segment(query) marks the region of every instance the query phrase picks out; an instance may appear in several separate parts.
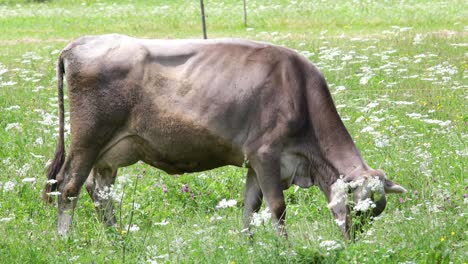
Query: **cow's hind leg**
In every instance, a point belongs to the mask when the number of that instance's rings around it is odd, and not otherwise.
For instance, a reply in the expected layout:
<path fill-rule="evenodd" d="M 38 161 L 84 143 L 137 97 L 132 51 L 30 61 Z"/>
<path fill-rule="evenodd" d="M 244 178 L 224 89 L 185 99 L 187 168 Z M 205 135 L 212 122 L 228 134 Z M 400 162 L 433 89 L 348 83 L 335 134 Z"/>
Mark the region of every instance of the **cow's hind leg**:
<path fill-rule="evenodd" d="M 58 230 L 60 234 L 66 234 L 70 228 L 74 211 L 80 191 L 90 172 L 98 152 L 95 148 L 88 148 L 86 149 L 71 149 L 70 153 L 67 157 L 64 165 L 57 178 L 58 182 L 58 189 L 60 193 L 58 200 Z"/>
<path fill-rule="evenodd" d="M 71 112 L 70 116 L 72 133 L 71 134 L 69 151 L 65 163 L 57 177 L 58 187 L 60 193 L 58 201 L 58 230 L 60 234 L 66 234 L 70 228 L 73 214 L 81 188 L 87 179 L 94 165 L 101 150 L 113 136 L 116 127 L 105 123 L 97 123 L 98 118 L 84 115 L 88 112 Z"/>
<path fill-rule="evenodd" d="M 98 216 L 105 225 L 110 226 L 116 226 L 116 220 L 114 212 L 112 192 L 113 185 L 116 179 L 117 171 L 110 168 L 98 168 L 94 167 L 91 173 L 86 181 L 86 188 L 94 203 Z"/>
<path fill-rule="evenodd" d="M 244 205 L 245 206 L 244 213 L 244 230 L 249 230 L 250 224 L 252 220 L 253 213 L 258 212 L 261 206 L 262 202 L 263 195 L 257 181 L 255 171 L 251 168 L 249 168 L 247 175 L 245 192 Z"/>

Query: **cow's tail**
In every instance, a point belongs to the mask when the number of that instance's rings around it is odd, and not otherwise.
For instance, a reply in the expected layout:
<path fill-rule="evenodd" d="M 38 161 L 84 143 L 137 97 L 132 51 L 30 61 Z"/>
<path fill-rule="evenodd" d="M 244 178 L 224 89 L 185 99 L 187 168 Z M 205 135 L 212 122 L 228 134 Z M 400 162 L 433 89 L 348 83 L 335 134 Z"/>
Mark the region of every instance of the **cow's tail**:
<path fill-rule="evenodd" d="M 65 160 L 64 132 L 64 98 L 63 87 L 64 67 L 63 56 L 61 52 L 57 64 L 57 82 L 58 94 L 59 116 L 59 137 L 54 159 L 48 168 L 48 172 L 47 174 L 48 180 L 44 188 L 42 198 L 47 203 L 52 203 L 53 201 L 52 197 L 49 193 L 56 191 L 58 187 L 56 180 L 57 176 L 63 165 Z"/>

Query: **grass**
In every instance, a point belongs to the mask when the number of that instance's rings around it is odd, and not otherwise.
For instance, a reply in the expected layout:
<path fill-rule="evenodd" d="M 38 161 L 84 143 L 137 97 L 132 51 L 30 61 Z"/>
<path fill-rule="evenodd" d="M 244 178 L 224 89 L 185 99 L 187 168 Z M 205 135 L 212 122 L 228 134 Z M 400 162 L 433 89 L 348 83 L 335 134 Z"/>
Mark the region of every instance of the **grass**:
<path fill-rule="evenodd" d="M 84 1 L 65 0 L 40 2 L 0 0 L 0 235 L 0 263 L 147 263 L 151 262 L 190 263 L 467 263 L 467 155 L 467 53 L 468 7 L 465 1 L 284 1 L 248 0 L 248 29 L 243 26 L 242 1 L 205 1 L 209 37 L 239 37 L 271 42 L 295 49 L 309 57 L 324 72 L 340 114 L 366 160 L 372 167 L 384 169 L 389 177 L 407 188 L 409 194 L 389 196 L 386 212 L 373 222 L 356 243 L 345 243 L 327 208 L 325 199 L 317 188 L 287 191 L 289 241 L 278 238 L 269 223 L 256 228 L 253 240 L 241 234 L 245 169 L 226 167 L 202 173 L 172 176 L 143 164 L 120 169 L 116 188 L 124 197 L 116 213 L 123 228 L 127 225 L 139 230 L 127 233 L 108 229 L 99 224 L 90 199 L 83 191 L 75 215 L 73 233 L 66 239 L 56 235 L 56 207 L 44 206 L 40 199 L 41 188 L 45 180 L 45 166 L 56 146 L 57 120 L 55 65 L 57 54 L 69 41 L 82 35 L 115 32 L 150 38 L 201 38 L 198 1 Z M 222 209 L 214 209 L 221 199 L 236 200 L 238 205 Z"/>

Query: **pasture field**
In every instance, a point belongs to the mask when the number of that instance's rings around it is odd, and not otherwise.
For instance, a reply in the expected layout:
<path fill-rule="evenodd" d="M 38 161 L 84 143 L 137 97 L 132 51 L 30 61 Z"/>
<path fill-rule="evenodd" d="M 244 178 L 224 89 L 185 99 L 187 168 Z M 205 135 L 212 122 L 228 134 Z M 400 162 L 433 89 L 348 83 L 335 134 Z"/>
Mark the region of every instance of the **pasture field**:
<path fill-rule="evenodd" d="M 71 39 L 88 34 L 119 33 L 148 38 L 201 38 L 199 1 L 88 0 L 26 1 L 0 0 L 0 263 L 356 263 L 468 263 L 468 183 L 466 166 L 468 159 L 467 106 L 468 92 L 468 1 L 414 0 L 324 0 L 318 1 L 248 0 L 248 27 L 243 26 L 242 1 L 205 0 L 209 38 L 234 37 L 265 41 L 292 48 L 305 55 L 324 72 L 342 119 L 370 166 L 384 170 L 388 177 L 405 187 L 409 193 L 402 195 L 389 195 L 386 211 L 371 223 L 353 244 L 345 242 L 328 209 L 324 195 L 315 187 L 308 189 L 291 188 L 286 192 L 288 241 L 277 237 L 268 220 L 254 228 L 254 238 L 250 239 L 242 233 L 243 195 L 246 169 L 226 167 L 206 172 L 172 176 L 141 163 L 121 170 L 111 195 L 117 200 L 117 217 L 122 227 L 118 230 L 106 228 L 99 223 L 90 198 L 83 189 L 75 214 L 73 232 L 65 239 L 56 234 L 56 207 L 44 205 L 40 199 L 47 161 L 52 158 L 57 141 L 58 123 L 55 64 L 59 52 Z"/>

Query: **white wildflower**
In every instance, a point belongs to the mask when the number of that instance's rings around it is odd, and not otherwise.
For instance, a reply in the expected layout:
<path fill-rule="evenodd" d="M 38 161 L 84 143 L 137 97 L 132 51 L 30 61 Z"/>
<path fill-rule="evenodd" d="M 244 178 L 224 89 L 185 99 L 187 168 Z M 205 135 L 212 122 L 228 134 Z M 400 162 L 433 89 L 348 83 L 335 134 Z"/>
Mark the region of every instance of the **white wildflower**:
<path fill-rule="evenodd" d="M 16 110 L 20 109 L 20 106 L 16 105 L 12 105 L 14 106 L 11 106 L 3 109 L 7 111 Z"/>
<path fill-rule="evenodd" d="M 210 222 L 218 221 L 223 219 L 223 217 L 221 216 L 213 216 L 211 217 L 210 218 Z"/>
<path fill-rule="evenodd" d="M 131 180 L 130 175 L 126 174 L 122 175 L 120 175 L 117 179 L 118 183 L 122 185 L 127 185 L 131 183 L 132 183 L 132 178 Z"/>
<path fill-rule="evenodd" d="M 12 181 L 9 181 L 3 184 L 3 190 L 6 192 L 12 191 L 14 188 L 16 184 L 16 183 Z"/>
<path fill-rule="evenodd" d="M 258 213 L 254 213 L 251 220 L 250 225 L 257 226 L 259 226 L 263 224 L 268 221 L 271 217 L 271 214 L 268 207 Z"/>
<path fill-rule="evenodd" d="M 420 213 L 420 206 L 423 204 L 419 204 L 417 205 L 413 205 L 410 209 L 411 213 L 416 215 Z"/>
<path fill-rule="evenodd" d="M 8 123 L 5 129 L 5 131 L 15 130 L 19 132 L 22 132 L 22 127 L 20 123 L 10 123 L 9 125 Z"/>
<path fill-rule="evenodd" d="M 15 215 L 10 214 L 9 217 L 1 218 L 0 219 L 0 223 L 3 222 L 7 222 L 11 221 L 15 219 Z"/>
<path fill-rule="evenodd" d="M 44 166 L 44 168 L 47 168 L 52 164 L 52 160 L 50 159 L 48 159 Z"/>
<path fill-rule="evenodd" d="M 468 43 L 454 43 L 450 44 L 451 46 L 458 47 L 468 47 Z"/>
<path fill-rule="evenodd" d="M 388 137 L 378 137 L 374 138 L 374 145 L 379 148 L 382 148 L 390 145 L 390 141 Z"/>
<path fill-rule="evenodd" d="M 354 210 L 363 212 L 367 211 L 372 208 L 375 208 L 376 206 L 374 202 L 369 198 L 368 198 L 364 200 L 360 200 L 354 207 Z"/>
<path fill-rule="evenodd" d="M 6 165 L 11 165 L 11 158 L 9 157 L 3 160 L 2 161 L 3 164 Z"/>
<path fill-rule="evenodd" d="M 346 202 L 347 195 L 347 191 L 349 188 L 349 184 L 345 183 L 342 179 L 338 179 L 335 183 L 332 184 L 331 189 L 331 197 L 329 205 L 328 203 L 328 208 L 332 208 L 337 205 Z"/>
<path fill-rule="evenodd" d="M 394 103 L 397 105 L 412 105 L 416 102 L 402 101 L 395 101 Z"/>
<path fill-rule="evenodd" d="M 362 116 L 358 117 L 355 121 L 355 123 L 359 123 L 365 119 L 364 116 Z"/>
<path fill-rule="evenodd" d="M 135 224 L 130 225 L 132 226 L 127 225 L 125 226 L 125 230 L 128 230 L 130 232 L 136 232 L 140 230 L 139 226 Z"/>
<path fill-rule="evenodd" d="M 418 119 L 422 117 L 422 115 L 418 113 L 410 113 L 408 114 L 407 112 L 406 116 L 409 116 L 407 117 Z"/>
<path fill-rule="evenodd" d="M 35 158 L 41 159 L 45 157 L 44 156 L 35 154 L 31 152 L 29 153 Z"/>
<path fill-rule="evenodd" d="M 31 182 L 35 183 L 36 182 L 36 178 L 25 178 L 21 181 L 24 182 Z"/>
<path fill-rule="evenodd" d="M 370 126 L 368 126 L 364 128 L 361 130 L 361 133 L 368 132 L 373 132 L 374 130 L 374 128 Z"/>
<path fill-rule="evenodd" d="M 49 185 L 51 185 L 57 183 L 57 180 L 53 179 L 51 179 L 45 182 Z"/>
<path fill-rule="evenodd" d="M 343 220 L 335 219 L 336 224 L 341 228 L 342 226 L 343 228 L 345 224 L 345 220 Z"/>
<path fill-rule="evenodd" d="M 417 45 L 421 43 L 424 38 L 425 37 L 421 34 L 416 34 L 413 40 L 413 45 Z"/>
<path fill-rule="evenodd" d="M 338 243 L 338 242 L 331 240 L 325 240 L 327 241 L 323 241 L 320 243 L 320 247 L 324 248 L 328 251 L 336 250 L 342 248 L 341 244 Z"/>
<path fill-rule="evenodd" d="M 376 102 L 372 102 L 370 103 L 366 106 L 367 109 L 371 109 L 376 107 L 380 104 Z"/>
<path fill-rule="evenodd" d="M 38 121 L 38 123 L 47 126 L 56 126 L 58 118 L 54 115 L 48 113 L 44 111 L 42 113 L 43 120 L 42 121 Z"/>
<path fill-rule="evenodd" d="M 451 121 L 449 120 L 445 121 L 429 119 L 422 119 L 423 122 L 430 124 L 437 124 L 441 126 L 446 126 L 450 125 Z"/>
<path fill-rule="evenodd" d="M 240 233 L 247 233 L 249 230 L 249 228 L 245 228 L 241 230 Z"/>
<path fill-rule="evenodd" d="M 172 248 L 177 251 L 181 251 L 184 250 L 184 249 L 187 244 L 187 243 L 184 239 L 180 237 L 176 237 L 170 244 L 171 248 Z"/>
<path fill-rule="evenodd" d="M 160 222 L 154 223 L 154 225 L 160 226 L 164 226 L 170 223 L 168 221 L 164 219 L 164 220 Z"/>
<path fill-rule="evenodd" d="M 334 90 L 333 94 L 337 94 L 338 93 L 346 90 L 346 87 L 344 86 L 338 86 L 335 88 L 335 92 Z"/>
<path fill-rule="evenodd" d="M 353 59 L 353 55 L 351 54 L 347 54 L 340 59 L 343 61 L 349 61 Z"/>
<path fill-rule="evenodd" d="M 222 199 L 215 208 L 216 209 L 224 208 L 233 207 L 237 204 L 237 201 L 235 200 L 230 200 Z"/>
<path fill-rule="evenodd" d="M 16 170 L 16 174 L 20 177 L 25 177 L 28 171 L 30 170 L 31 166 L 30 164 L 26 163 L 22 166 L 22 167 Z"/>
<path fill-rule="evenodd" d="M 365 233 L 366 237 L 367 235 L 368 237 L 373 235 L 375 231 L 376 230 L 370 229 Z"/>
<path fill-rule="evenodd" d="M 352 189 L 353 189 L 363 186 L 365 180 L 364 178 L 360 178 L 362 179 L 352 181 L 348 183 L 348 186 Z"/>
<path fill-rule="evenodd" d="M 373 192 L 382 192 L 384 188 L 383 183 L 379 178 L 378 176 L 375 176 L 367 180 L 367 185 L 371 190 Z"/>
<path fill-rule="evenodd" d="M 300 53 L 306 57 L 310 57 L 309 58 L 315 55 L 315 53 L 308 51 L 301 51 Z"/>
<path fill-rule="evenodd" d="M 43 144 L 43 139 L 42 137 L 38 137 L 33 144 L 35 146 L 42 146 Z"/>
<path fill-rule="evenodd" d="M 169 254 L 163 254 L 161 255 L 153 256 L 147 259 L 147 262 L 150 264 L 156 264 L 158 263 L 158 259 L 167 259 L 169 258 Z"/>
<path fill-rule="evenodd" d="M 31 91 L 33 92 L 37 92 L 45 88 L 44 86 L 38 86 Z"/>
<path fill-rule="evenodd" d="M 98 190 L 97 195 L 98 197 L 102 199 L 107 200 L 112 197 L 113 186 L 104 186 L 103 188 Z"/>
<path fill-rule="evenodd" d="M 362 78 L 361 76 L 360 83 L 362 85 L 366 85 L 368 82 L 372 77 L 373 76 L 363 76 Z"/>
<path fill-rule="evenodd" d="M 115 201 L 116 202 L 120 203 L 122 198 L 123 191 L 123 187 L 121 184 L 117 184 L 115 187 L 114 185 L 108 186 L 104 186 L 101 190 L 100 188 L 97 194 L 101 199 L 107 200 L 111 199 Z"/>
<path fill-rule="evenodd" d="M 17 84 L 18 83 L 13 81 L 10 81 L 6 82 L 2 82 L 1 81 L 0 86 L 12 86 Z"/>

